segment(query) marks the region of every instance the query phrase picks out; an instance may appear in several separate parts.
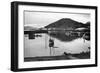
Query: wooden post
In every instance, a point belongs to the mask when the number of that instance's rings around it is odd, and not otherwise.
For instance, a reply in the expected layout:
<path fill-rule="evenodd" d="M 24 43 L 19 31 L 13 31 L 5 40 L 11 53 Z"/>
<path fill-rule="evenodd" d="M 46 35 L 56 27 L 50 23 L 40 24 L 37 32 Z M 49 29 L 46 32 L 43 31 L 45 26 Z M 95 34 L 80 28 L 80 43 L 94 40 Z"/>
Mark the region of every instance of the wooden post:
<path fill-rule="evenodd" d="M 50 57 L 52 55 L 51 48 L 50 46 Z"/>

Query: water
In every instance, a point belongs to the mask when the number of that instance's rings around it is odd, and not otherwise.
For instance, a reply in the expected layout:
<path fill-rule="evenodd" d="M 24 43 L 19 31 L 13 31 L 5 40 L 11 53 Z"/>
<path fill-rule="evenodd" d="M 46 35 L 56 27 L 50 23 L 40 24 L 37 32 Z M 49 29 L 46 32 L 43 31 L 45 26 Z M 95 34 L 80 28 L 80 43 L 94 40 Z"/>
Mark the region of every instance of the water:
<path fill-rule="evenodd" d="M 87 52 L 91 51 L 87 48 L 90 47 L 90 41 L 85 40 L 85 42 L 83 38 L 78 38 L 80 37 L 77 38 L 73 37 L 75 38 L 71 37 L 71 41 L 69 37 L 63 37 L 63 35 L 61 35 L 62 37 L 68 39 L 65 41 L 61 40 L 63 39 L 60 40 L 58 36 L 58 38 L 56 37 L 52 37 L 53 38 L 54 42 L 54 48 L 51 48 L 51 52 L 50 54 L 49 40 L 51 37 L 51 36 L 47 34 L 43 33 L 38 34 L 42 36 L 38 37 L 35 37 L 35 39 L 29 39 L 29 36 L 28 35 L 24 35 L 24 57 L 34 57 L 49 56 L 58 56 L 63 55 L 64 51 L 65 52 L 73 54 L 77 54 L 83 52 Z"/>

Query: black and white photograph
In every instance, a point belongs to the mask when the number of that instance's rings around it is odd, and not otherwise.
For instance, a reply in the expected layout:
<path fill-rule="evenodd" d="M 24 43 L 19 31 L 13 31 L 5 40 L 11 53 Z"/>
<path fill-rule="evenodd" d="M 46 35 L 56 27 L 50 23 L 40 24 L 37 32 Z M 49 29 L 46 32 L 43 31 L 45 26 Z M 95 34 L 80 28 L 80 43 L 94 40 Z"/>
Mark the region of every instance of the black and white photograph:
<path fill-rule="evenodd" d="M 90 37 L 90 28 L 91 24 L 90 19 L 90 14 L 88 13 L 78 13 L 64 12 L 66 13 L 60 12 L 55 12 L 37 11 L 24 11 L 24 60 L 25 62 L 34 61 L 42 61 L 59 60 L 66 60 L 83 59 L 90 59 L 91 48 L 90 45 L 91 40 Z"/>
<path fill-rule="evenodd" d="M 11 57 L 11 67 L 12 71 L 18 71 L 37 70 L 56 69 L 69 68 L 86 67 L 90 67 L 97 66 L 97 7 L 95 6 L 68 5 L 58 4 L 38 3 L 22 2 L 13 2 L 11 11 L 12 17 L 11 16 L 12 24 L 11 22 L 12 35 L 11 42 L 12 40 Z"/>

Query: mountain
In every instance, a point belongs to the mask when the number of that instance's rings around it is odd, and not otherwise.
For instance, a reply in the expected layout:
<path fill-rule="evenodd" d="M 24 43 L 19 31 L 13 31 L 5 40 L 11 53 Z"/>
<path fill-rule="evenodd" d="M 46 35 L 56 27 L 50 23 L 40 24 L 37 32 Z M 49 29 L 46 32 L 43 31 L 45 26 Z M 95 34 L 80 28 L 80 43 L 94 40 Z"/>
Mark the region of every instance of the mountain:
<path fill-rule="evenodd" d="M 47 28 L 59 28 L 64 29 L 73 30 L 77 28 L 86 27 L 88 26 L 84 24 L 73 20 L 69 18 L 63 18 L 59 20 L 50 24 L 44 27 Z"/>
<path fill-rule="evenodd" d="M 63 18 L 61 19 L 46 26 L 44 27 L 46 28 L 50 28 L 51 30 L 56 30 L 60 29 L 63 30 L 61 29 L 71 30 L 77 30 L 85 28 L 84 29 L 84 33 L 86 29 L 87 31 L 87 29 L 90 30 L 90 22 L 88 22 L 85 24 L 75 21 L 69 18 Z M 74 32 L 66 31 L 49 31 L 49 34 L 50 36 L 55 38 L 59 40 L 64 42 L 71 41 L 80 37 L 84 34 L 82 32 L 81 34 L 79 37 L 76 31 L 76 33 L 73 31 Z M 54 29 L 52 29 L 52 28 L 53 28 Z M 83 31 L 83 30 L 82 29 L 82 31 Z M 89 32 L 89 31 L 88 30 L 88 32 Z"/>

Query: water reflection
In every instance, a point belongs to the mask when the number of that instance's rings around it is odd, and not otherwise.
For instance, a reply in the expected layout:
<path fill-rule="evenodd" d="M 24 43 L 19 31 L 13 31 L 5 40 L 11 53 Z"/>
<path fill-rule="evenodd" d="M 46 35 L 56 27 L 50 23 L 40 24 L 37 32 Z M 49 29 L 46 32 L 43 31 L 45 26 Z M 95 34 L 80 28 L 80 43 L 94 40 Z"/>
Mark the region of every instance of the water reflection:
<path fill-rule="evenodd" d="M 55 34 L 47 34 L 50 36 L 59 40 L 63 42 L 69 42 L 74 40 L 78 38 L 80 38 L 80 36 L 74 36 L 76 35 L 72 36 L 69 35 L 68 37 L 65 33 L 57 33 Z"/>
<path fill-rule="evenodd" d="M 66 54 L 70 56 L 72 58 L 77 58 L 73 56 L 79 56 L 80 59 L 82 56 L 85 56 L 85 58 L 90 55 L 90 42 L 89 40 L 85 40 L 85 43 L 84 40 L 82 37 L 78 36 L 68 36 L 63 33 L 51 34 L 43 33 L 39 33 L 37 34 L 31 34 L 31 40 L 29 35 L 25 35 L 24 38 L 24 46 L 25 50 L 24 53 L 24 57 L 36 57 L 51 56 L 57 56 L 66 55 Z M 54 39 L 54 46 L 55 47 L 51 48 L 51 54 L 50 54 L 49 39 L 52 38 Z"/>

